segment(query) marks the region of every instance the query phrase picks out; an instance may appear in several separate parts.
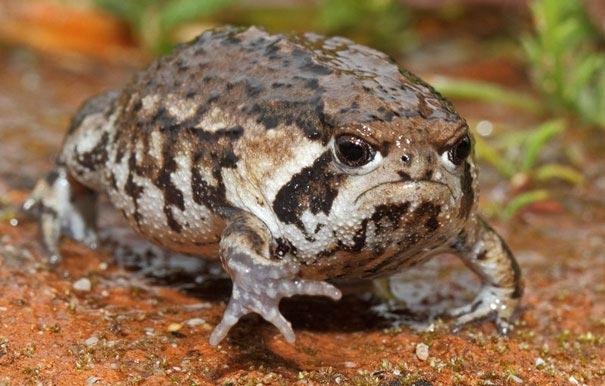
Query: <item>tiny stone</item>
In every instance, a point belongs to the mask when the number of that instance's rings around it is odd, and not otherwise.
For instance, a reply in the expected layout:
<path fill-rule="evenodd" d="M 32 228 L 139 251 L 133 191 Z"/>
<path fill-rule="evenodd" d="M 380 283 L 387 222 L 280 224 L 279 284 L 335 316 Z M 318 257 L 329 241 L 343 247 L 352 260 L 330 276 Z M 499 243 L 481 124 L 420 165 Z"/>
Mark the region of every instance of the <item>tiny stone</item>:
<path fill-rule="evenodd" d="M 75 290 L 83 292 L 88 292 L 92 289 L 92 285 L 90 280 L 87 278 L 82 278 L 74 282 L 72 286 Z"/>
<path fill-rule="evenodd" d="M 92 336 L 84 341 L 85 345 L 89 347 L 96 345 L 98 342 L 98 338 L 96 336 Z"/>
<path fill-rule="evenodd" d="M 570 376 L 568 380 L 569 380 L 570 383 L 574 385 L 578 385 L 580 384 L 578 380 L 573 376 Z"/>
<path fill-rule="evenodd" d="M 545 365 L 545 360 L 540 357 L 539 357 L 535 359 L 535 367 L 539 368 Z"/>
<path fill-rule="evenodd" d="M 523 384 L 523 380 L 517 376 L 513 374 L 510 374 L 509 379 L 518 384 Z"/>
<path fill-rule="evenodd" d="M 94 376 L 90 376 L 90 377 L 86 379 L 86 385 L 92 385 L 98 382 L 99 379 L 98 378 Z"/>
<path fill-rule="evenodd" d="M 344 364 L 345 367 L 348 368 L 353 368 L 357 367 L 357 364 L 354 362 L 349 361 L 345 361 Z"/>
<path fill-rule="evenodd" d="M 422 361 L 426 361 L 428 359 L 429 355 L 429 346 L 423 343 L 420 343 L 416 345 L 416 347 L 415 352 L 418 359 Z"/>
<path fill-rule="evenodd" d="M 170 323 L 172 324 L 168 325 L 167 330 L 169 332 L 175 332 L 179 330 L 183 327 L 183 325 L 179 323 Z"/>
<path fill-rule="evenodd" d="M 190 327 L 195 327 L 201 325 L 202 325 L 207 322 L 203 319 L 199 318 L 193 318 L 186 321 L 185 322 L 186 325 Z"/>

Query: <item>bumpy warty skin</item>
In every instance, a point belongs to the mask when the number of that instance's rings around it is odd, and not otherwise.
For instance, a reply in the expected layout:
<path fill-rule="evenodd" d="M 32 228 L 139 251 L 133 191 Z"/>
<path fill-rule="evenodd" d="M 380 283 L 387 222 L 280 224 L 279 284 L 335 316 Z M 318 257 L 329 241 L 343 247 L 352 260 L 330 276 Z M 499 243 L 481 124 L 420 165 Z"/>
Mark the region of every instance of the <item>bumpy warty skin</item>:
<path fill-rule="evenodd" d="M 449 103 L 424 82 L 402 68 L 384 54 L 340 37 L 328 38 L 309 33 L 304 35 L 273 35 L 256 28 L 241 29 L 228 27 L 207 32 L 142 70 L 122 91 L 108 92 L 87 101 L 74 118 L 68 132 L 54 174 L 39 183 L 30 201 L 57 213 L 41 220 L 47 248 L 57 256 L 56 241 L 62 232 L 84 241 L 93 239 L 94 218 L 65 203 L 65 195 L 78 196 L 80 191 L 104 193 L 141 235 L 169 249 L 220 260 L 234 280 L 234 295 L 225 316 L 229 321 L 214 340 L 221 339 L 242 314 L 255 311 L 275 324 L 293 342 L 290 325 L 273 314 L 281 297 L 299 293 L 340 297 L 336 289 L 321 280 L 383 276 L 413 265 L 437 253 L 453 250 L 482 275 L 490 294 L 477 299 L 464 314 L 477 316 L 477 309 L 494 314 L 498 320 L 509 321 L 521 294 L 519 269 L 506 245 L 476 214 L 477 171 L 471 154 L 452 162 L 452 158 L 473 145 L 466 124 Z M 362 164 L 351 166 L 341 159 L 343 150 L 367 156 Z M 270 277 L 277 282 L 269 289 L 256 284 Z M 57 181 L 65 181 L 72 190 L 59 192 Z M 507 310 L 494 312 L 490 296 Z M 261 293 L 273 300 L 258 299 Z M 494 264 L 499 269 L 486 272 Z"/>

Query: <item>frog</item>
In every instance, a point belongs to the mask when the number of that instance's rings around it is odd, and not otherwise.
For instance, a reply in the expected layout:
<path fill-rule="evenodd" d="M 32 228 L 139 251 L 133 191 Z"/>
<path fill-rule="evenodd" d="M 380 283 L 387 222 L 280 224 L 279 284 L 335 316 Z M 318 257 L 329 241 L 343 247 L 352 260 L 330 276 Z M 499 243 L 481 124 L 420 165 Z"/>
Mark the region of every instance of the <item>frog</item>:
<path fill-rule="evenodd" d="M 272 34 L 261 28 L 225 26 L 207 31 L 136 73 L 121 90 L 110 90 L 88 99 L 74 115 L 51 171 L 37 182 L 23 207 L 38 214 L 42 244 L 52 264 L 61 262 L 60 241 L 65 236 L 93 248 L 99 245 L 96 222 L 98 197 L 105 196 L 141 236 L 169 250 L 219 262 L 232 281 L 232 292 L 222 317 L 210 335 L 209 343 L 217 346 L 244 315 L 257 314 L 276 327 L 288 343 L 296 342 L 292 325 L 278 309 L 281 299 L 296 295 L 323 296 L 338 301 L 343 294 L 337 285 L 341 281 L 386 277 L 419 264 L 440 253 L 456 254 L 481 279 L 481 288 L 469 304 L 450 310 L 454 329 L 489 318 L 504 335 L 512 329 L 523 292 L 520 268 L 506 241 L 478 214 L 478 170 L 473 153 L 474 140 L 467 123 L 440 93 L 385 54 L 342 37 L 328 37 L 314 33 Z"/>

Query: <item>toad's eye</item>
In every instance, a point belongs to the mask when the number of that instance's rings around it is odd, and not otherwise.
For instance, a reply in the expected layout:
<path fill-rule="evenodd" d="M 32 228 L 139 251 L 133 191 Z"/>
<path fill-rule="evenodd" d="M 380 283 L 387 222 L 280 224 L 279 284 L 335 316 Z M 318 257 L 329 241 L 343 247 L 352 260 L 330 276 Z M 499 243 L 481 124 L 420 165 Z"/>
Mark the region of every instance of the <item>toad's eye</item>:
<path fill-rule="evenodd" d="M 335 152 L 338 159 L 344 165 L 351 167 L 359 167 L 367 164 L 374 159 L 376 151 L 372 146 L 363 140 L 357 137 L 349 135 L 340 135 L 335 142 Z"/>
<path fill-rule="evenodd" d="M 458 166 L 470 155 L 472 146 L 471 140 L 468 134 L 467 134 L 459 140 L 447 151 L 447 157 L 454 165 Z"/>

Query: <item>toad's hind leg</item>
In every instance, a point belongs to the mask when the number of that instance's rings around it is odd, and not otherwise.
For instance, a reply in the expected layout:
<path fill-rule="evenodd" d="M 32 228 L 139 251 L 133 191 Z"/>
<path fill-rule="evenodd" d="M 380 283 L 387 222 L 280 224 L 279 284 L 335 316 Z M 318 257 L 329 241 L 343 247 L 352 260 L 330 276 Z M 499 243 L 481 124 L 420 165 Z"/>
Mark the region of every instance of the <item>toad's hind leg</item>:
<path fill-rule="evenodd" d="M 43 244 L 48 254 L 48 258 L 51 263 L 57 263 L 61 259 L 58 246 L 61 236 L 65 235 L 83 243 L 92 248 L 96 248 L 98 240 L 96 230 L 96 193 L 78 182 L 70 175 L 65 166 L 58 164 L 46 177 L 38 181 L 33 191 L 22 207 L 27 211 L 33 212 L 39 218 L 39 222 Z"/>
<path fill-rule="evenodd" d="M 257 313 L 277 328 L 291 344 L 296 339 L 291 325 L 279 311 L 279 303 L 282 298 L 297 295 L 323 295 L 338 301 L 342 293 L 328 282 L 299 279 L 298 274 L 298 263 L 287 259 L 279 260 L 270 260 L 270 232 L 260 220 L 248 213 L 241 212 L 232 217 L 223 233 L 220 245 L 221 260 L 224 267 L 231 277 L 233 284 L 232 294 L 222 320 L 210 335 L 210 343 L 215 346 L 225 337 L 230 329 L 243 316 L 249 313 Z"/>

